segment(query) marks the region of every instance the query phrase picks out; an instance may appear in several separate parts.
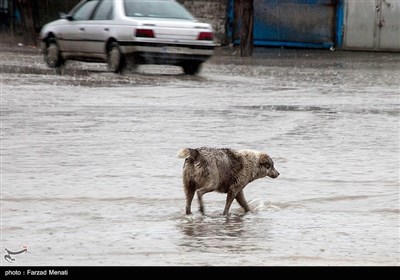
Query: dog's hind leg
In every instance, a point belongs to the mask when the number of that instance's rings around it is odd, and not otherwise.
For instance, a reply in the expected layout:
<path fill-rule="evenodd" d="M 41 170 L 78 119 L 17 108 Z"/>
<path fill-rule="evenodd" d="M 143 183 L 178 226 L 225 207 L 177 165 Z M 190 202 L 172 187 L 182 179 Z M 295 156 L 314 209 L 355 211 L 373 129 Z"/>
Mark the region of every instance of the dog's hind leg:
<path fill-rule="evenodd" d="M 197 186 L 197 195 L 199 203 L 199 210 L 204 216 L 205 211 L 204 210 L 204 206 L 202 198 L 205 193 L 211 192 L 216 190 L 214 182 L 218 180 L 213 178 L 214 177 L 209 177 L 206 182 L 202 184 Z"/>
<path fill-rule="evenodd" d="M 197 193 L 198 200 L 199 204 L 199 211 L 202 212 L 200 213 L 204 215 L 205 214 L 204 210 L 204 206 L 203 202 L 202 197 L 204 193 L 202 190 L 198 190 Z"/>
<path fill-rule="evenodd" d="M 197 191 L 197 195 L 199 203 L 199 210 L 203 215 L 205 214 L 203 201 L 202 198 L 202 197 L 204 194 L 209 192 L 213 190 L 210 189 L 201 189 Z"/>
<path fill-rule="evenodd" d="M 236 196 L 235 198 L 239 204 L 240 206 L 244 208 L 245 212 L 249 212 L 250 211 L 250 207 L 248 205 L 244 196 L 244 193 L 242 189 Z"/>
<path fill-rule="evenodd" d="M 198 190 L 197 191 L 197 198 L 199 201 L 199 206 L 200 204 L 199 209 L 200 213 L 204 215 L 204 208 L 203 199 L 203 195 L 209 192 L 212 192 L 213 190 L 214 189 L 210 188 L 205 187 L 207 188 L 202 188 Z"/>
<path fill-rule="evenodd" d="M 191 209 L 191 205 L 195 192 L 195 185 L 191 182 L 184 182 L 184 186 L 186 197 L 186 215 L 188 215 L 192 214 Z"/>

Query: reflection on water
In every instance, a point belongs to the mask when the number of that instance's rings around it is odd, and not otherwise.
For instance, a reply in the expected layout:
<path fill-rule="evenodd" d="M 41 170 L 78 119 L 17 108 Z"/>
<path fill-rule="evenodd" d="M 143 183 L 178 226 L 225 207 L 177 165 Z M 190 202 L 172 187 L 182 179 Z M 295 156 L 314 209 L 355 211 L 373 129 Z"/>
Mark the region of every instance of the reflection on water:
<path fill-rule="evenodd" d="M 206 238 L 227 237 L 239 237 L 243 234 L 244 230 L 244 215 L 231 215 L 228 217 L 222 217 L 204 216 L 190 217 L 183 220 L 178 226 L 181 231 L 190 238 L 192 237 L 200 239 Z"/>
<path fill-rule="evenodd" d="M 264 254 L 271 250 L 268 245 L 260 245 L 271 240 L 268 234 L 268 222 L 264 219 L 254 217 L 248 217 L 255 214 L 238 215 L 232 213 L 228 218 L 221 215 L 186 217 L 179 221 L 177 228 L 183 233 L 178 243 L 181 250 L 192 253 L 196 252 L 200 252 L 225 255 L 228 254 L 248 254 L 258 252 Z M 206 264 L 212 265 L 212 260 L 205 259 Z M 263 243 L 257 241 L 263 239 Z M 254 226 L 258 223 L 261 223 L 257 226 Z M 225 264 L 229 265 L 229 262 Z"/>

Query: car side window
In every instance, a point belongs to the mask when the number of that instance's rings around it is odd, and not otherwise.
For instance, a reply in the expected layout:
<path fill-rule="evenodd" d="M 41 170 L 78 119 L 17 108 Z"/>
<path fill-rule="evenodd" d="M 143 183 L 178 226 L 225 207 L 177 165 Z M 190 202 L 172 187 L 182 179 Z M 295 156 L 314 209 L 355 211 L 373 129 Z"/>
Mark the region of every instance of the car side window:
<path fill-rule="evenodd" d="M 93 20 L 110 20 L 112 19 L 112 15 L 113 1 L 105 0 L 103 0 L 97 8 L 94 15 Z"/>
<path fill-rule="evenodd" d="M 89 1 L 84 4 L 75 12 L 73 16 L 74 20 L 89 20 L 91 15 L 92 15 L 94 9 L 99 2 L 99 0 L 91 0 L 93 1 Z"/>

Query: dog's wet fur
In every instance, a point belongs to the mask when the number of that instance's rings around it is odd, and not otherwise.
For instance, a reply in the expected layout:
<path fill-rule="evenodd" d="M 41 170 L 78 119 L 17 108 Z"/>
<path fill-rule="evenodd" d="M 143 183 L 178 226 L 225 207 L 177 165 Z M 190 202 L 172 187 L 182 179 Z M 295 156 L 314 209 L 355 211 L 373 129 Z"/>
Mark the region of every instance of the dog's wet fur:
<path fill-rule="evenodd" d="M 204 215 L 204 207 L 202 197 L 205 193 L 215 191 L 227 194 L 226 202 L 223 215 L 228 215 L 230 207 L 235 198 L 240 206 L 244 208 L 245 212 L 251 211 L 245 199 L 243 190 L 246 185 L 254 180 L 268 176 L 272 178 L 277 178 L 280 174 L 274 167 L 274 162 L 268 154 L 252 150 L 236 150 L 228 148 L 214 148 L 202 147 L 200 148 L 184 148 L 178 151 L 177 157 L 185 159 L 183 170 L 183 183 L 186 196 L 186 215 L 192 214 L 191 209 L 191 205 L 196 189 L 200 208 L 200 212 Z"/>

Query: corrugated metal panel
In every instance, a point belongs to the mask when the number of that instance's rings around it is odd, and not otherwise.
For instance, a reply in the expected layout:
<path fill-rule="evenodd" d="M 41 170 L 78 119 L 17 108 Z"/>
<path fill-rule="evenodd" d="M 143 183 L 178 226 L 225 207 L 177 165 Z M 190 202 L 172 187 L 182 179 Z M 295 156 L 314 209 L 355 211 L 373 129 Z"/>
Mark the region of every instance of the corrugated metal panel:
<path fill-rule="evenodd" d="M 396 51 L 400 51 L 400 0 L 367 0 L 361 1 L 351 0 L 347 0 L 345 7 L 344 43 L 344 49 L 369 50 L 386 51 L 384 50 Z"/>
<path fill-rule="evenodd" d="M 382 1 L 381 10 L 380 27 L 381 25 L 380 32 L 379 45 L 379 49 L 384 50 L 395 50 L 400 51 L 400 0 L 386 0 Z"/>
<path fill-rule="evenodd" d="M 333 46 L 336 39 L 341 47 L 342 12 L 343 10 L 342 0 L 254 0 L 254 45 L 306 47 L 329 48 Z M 228 36 L 237 45 L 240 41 L 241 9 L 241 1 L 235 0 L 229 0 L 228 9 Z"/>
<path fill-rule="evenodd" d="M 377 17 L 376 4 L 376 0 L 366 0 L 362 1 L 347 1 L 345 10 L 346 18 L 344 42 L 345 48 L 366 49 L 373 49 L 375 46 L 375 42 L 378 30 Z"/>
<path fill-rule="evenodd" d="M 254 0 L 255 9 L 254 39 L 256 45 L 287 45 L 311 47 L 330 47 L 334 44 L 335 38 L 336 14 L 337 0 Z"/>

